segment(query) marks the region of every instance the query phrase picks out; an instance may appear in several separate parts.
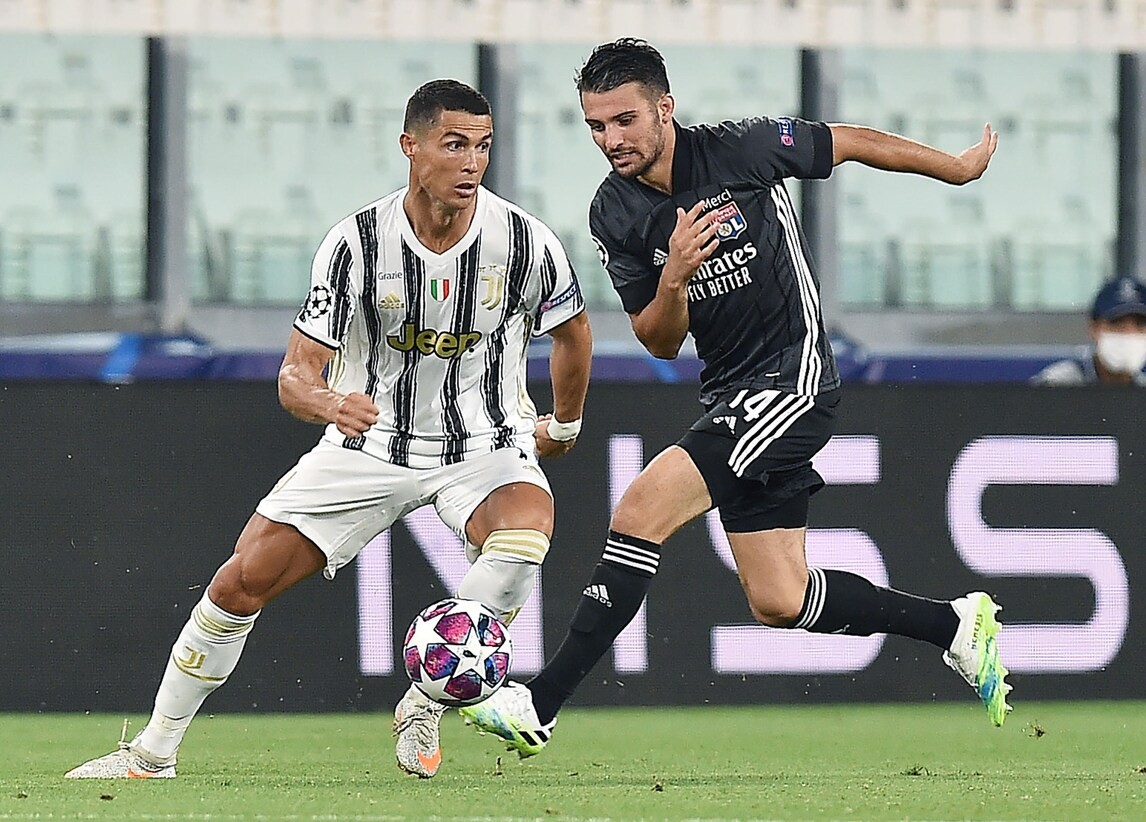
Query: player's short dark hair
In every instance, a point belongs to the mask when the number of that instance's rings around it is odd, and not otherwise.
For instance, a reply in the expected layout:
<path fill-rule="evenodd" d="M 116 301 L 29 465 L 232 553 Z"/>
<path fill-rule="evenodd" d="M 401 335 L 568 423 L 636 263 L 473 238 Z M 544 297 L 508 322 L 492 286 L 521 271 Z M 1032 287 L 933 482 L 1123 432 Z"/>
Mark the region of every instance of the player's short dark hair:
<path fill-rule="evenodd" d="M 416 129 L 429 125 L 444 111 L 459 111 L 477 115 L 491 115 L 489 101 L 478 91 L 465 83 L 450 79 L 438 79 L 426 83 L 417 89 L 409 99 L 405 111 L 403 130 L 410 134 Z"/>
<path fill-rule="evenodd" d="M 663 56 L 658 50 L 642 39 L 625 37 L 596 47 L 575 77 L 578 93 L 604 93 L 630 82 L 639 83 L 658 96 L 669 92 L 670 88 Z"/>

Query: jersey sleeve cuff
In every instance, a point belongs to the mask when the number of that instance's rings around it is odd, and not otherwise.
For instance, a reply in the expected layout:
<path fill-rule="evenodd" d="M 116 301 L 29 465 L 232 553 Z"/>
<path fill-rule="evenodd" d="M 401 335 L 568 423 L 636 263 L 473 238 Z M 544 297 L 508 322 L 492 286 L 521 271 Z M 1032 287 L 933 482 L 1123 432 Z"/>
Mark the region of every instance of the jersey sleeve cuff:
<path fill-rule="evenodd" d="M 824 123 L 812 123 L 813 147 L 813 161 L 810 175 L 810 179 L 825 179 L 829 177 L 834 167 L 833 158 L 833 141 L 830 127 Z"/>
<path fill-rule="evenodd" d="M 340 344 L 315 334 L 296 321 L 292 326 L 301 334 L 311 340 L 335 351 L 340 349 Z"/>

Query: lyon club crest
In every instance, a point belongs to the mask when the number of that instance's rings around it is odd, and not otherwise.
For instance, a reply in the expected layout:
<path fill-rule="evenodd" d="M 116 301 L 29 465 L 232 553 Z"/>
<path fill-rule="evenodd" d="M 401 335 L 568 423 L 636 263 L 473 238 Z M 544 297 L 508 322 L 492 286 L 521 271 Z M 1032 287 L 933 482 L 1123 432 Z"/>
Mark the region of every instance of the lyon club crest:
<path fill-rule="evenodd" d="M 715 213 L 715 219 L 717 223 L 716 232 L 720 241 L 734 240 L 741 236 L 747 228 L 747 223 L 734 200 L 718 208 Z"/>

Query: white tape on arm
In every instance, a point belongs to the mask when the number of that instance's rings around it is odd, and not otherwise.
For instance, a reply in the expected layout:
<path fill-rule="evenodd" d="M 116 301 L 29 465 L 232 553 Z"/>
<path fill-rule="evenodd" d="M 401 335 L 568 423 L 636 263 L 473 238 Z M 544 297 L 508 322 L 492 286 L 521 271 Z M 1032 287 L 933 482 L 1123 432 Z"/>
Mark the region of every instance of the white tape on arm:
<path fill-rule="evenodd" d="M 563 442 L 572 440 L 578 438 L 582 425 L 582 420 L 578 419 L 568 422 L 560 422 L 554 417 L 549 419 L 546 431 L 547 435 L 554 441 Z"/>

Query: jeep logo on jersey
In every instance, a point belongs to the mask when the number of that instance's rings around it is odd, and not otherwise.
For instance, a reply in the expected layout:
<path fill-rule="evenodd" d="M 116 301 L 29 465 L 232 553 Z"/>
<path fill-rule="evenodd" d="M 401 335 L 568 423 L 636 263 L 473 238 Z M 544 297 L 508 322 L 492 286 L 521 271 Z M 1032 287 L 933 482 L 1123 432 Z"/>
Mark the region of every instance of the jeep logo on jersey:
<path fill-rule="evenodd" d="M 429 284 L 429 289 L 431 297 L 435 300 L 440 301 L 447 299 L 450 293 L 450 279 L 446 278 L 431 278 Z"/>
<path fill-rule="evenodd" d="M 747 228 L 747 223 L 736 203 L 732 201 L 716 210 L 714 219 L 717 223 L 716 232 L 720 241 L 733 240 L 741 236 Z"/>
<path fill-rule="evenodd" d="M 388 336 L 387 343 L 397 351 L 408 352 L 414 349 L 426 356 L 437 356 L 444 359 L 459 357 L 471 350 L 482 338 L 482 332 L 472 331 L 458 334 L 448 331 L 438 331 L 434 329 L 417 329 L 414 323 L 408 322 L 403 325 L 399 334 Z"/>

